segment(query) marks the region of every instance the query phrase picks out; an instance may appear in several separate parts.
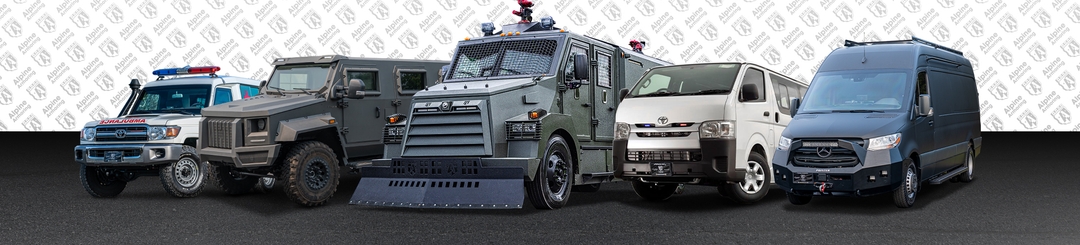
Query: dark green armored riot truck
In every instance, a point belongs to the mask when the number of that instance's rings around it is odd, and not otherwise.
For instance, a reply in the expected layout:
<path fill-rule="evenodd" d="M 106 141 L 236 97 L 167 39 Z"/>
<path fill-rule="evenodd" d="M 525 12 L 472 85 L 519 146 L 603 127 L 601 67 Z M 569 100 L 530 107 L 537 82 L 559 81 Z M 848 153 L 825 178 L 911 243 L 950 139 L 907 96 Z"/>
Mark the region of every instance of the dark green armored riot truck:
<path fill-rule="evenodd" d="M 378 157 L 383 151 L 381 128 L 386 122 L 388 116 L 409 111 L 410 98 L 414 93 L 435 84 L 439 76 L 440 68 L 449 62 L 435 61 L 358 58 L 335 55 L 330 56 L 287 58 L 279 58 L 272 64 L 276 67 L 268 80 L 261 85 L 263 93 L 258 96 L 227 104 L 203 109 L 199 147 L 199 152 L 202 159 L 210 162 L 219 187 L 231 194 L 239 194 L 251 191 L 261 177 L 276 177 L 277 182 L 282 182 L 285 194 L 294 201 L 305 206 L 323 205 L 336 191 L 340 166 L 358 163 L 350 160 Z"/>
<path fill-rule="evenodd" d="M 497 34 L 491 22 L 483 24 L 484 37 L 460 41 L 443 82 L 416 94 L 408 110 L 393 116 L 395 123 L 387 124 L 383 136 L 385 147 L 384 159 L 373 160 L 372 165 L 360 168 L 362 177 L 350 203 L 363 205 L 432 208 L 521 208 L 526 191 L 534 207 L 541 209 L 556 209 L 566 204 L 573 186 L 578 190 L 596 190 L 600 183 L 613 180 L 612 156 L 613 126 L 620 90 L 630 87 L 648 68 L 669 63 L 604 41 L 554 28 L 549 16 L 538 22 L 529 22 L 506 25 Z"/>

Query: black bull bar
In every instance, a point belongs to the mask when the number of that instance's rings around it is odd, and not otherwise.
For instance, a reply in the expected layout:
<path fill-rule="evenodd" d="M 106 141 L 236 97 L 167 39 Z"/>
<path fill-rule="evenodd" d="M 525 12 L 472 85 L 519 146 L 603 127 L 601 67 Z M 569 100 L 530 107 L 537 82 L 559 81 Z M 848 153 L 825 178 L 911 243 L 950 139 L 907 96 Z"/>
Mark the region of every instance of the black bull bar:
<path fill-rule="evenodd" d="M 391 160 L 390 166 L 365 166 L 360 169 L 361 177 L 349 204 L 379 206 L 421 208 L 460 208 L 483 209 L 514 209 L 521 208 L 524 200 L 524 171 L 523 167 L 507 166 L 482 166 L 480 158 L 422 159 L 403 158 Z"/>

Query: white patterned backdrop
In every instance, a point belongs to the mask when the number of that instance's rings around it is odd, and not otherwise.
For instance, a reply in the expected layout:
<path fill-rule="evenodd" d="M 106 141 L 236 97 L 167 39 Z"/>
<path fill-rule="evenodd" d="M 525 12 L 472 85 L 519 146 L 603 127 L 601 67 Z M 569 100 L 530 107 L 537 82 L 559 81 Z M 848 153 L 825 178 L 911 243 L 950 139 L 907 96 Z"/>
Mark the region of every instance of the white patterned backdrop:
<path fill-rule="evenodd" d="M 275 57 L 339 54 L 350 56 L 448 60 L 458 39 L 479 35 L 479 23 L 491 21 L 499 25 L 516 21 L 510 10 L 517 9 L 515 0 L 312 0 L 290 1 L 248 0 L 5 0 L 0 1 L 0 109 L 0 131 L 76 131 L 86 121 L 114 116 L 130 92 L 126 85 L 131 78 L 149 79 L 153 69 L 191 65 L 219 65 L 225 74 L 265 79 L 272 68 L 268 63 Z M 943 0 L 700 0 L 536 0 L 535 17 L 553 16 L 559 27 L 623 45 L 631 39 L 647 40 L 646 53 L 676 63 L 719 61 L 745 61 L 763 64 L 799 79 L 810 80 L 822 59 L 846 39 L 861 41 L 908 39 L 912 34 L 962 51 L 973 62 L 979 86 L 983 131 L 1075 131 L 1080 129 L 1080 120 L 1073 121 L 1071 115 L 1080 105 L 1076 79 L 1080 74 L 1080 2 L 1072 0 L 983 0 L 965 1 Z"/>

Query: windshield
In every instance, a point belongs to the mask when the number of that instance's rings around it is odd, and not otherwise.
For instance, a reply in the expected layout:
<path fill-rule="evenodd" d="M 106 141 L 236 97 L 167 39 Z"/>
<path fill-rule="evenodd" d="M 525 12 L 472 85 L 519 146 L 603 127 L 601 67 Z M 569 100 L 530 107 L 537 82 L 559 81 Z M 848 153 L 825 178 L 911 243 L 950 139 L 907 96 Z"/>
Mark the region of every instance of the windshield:
<path fill-rule="evenodd" d="M 208 105 L 210 101 L 210 91 L 211 87 L 206 85 L 178 85 L 172 86 L 150 87 L 143 89 L 135 104 L 138 106 L 129 114 L 183 113 L 184 114 L 196 115 L 200 114 L 200 110 Z"/>
<path fill-rule="evenodd" d="M 799 113 L 805 112 L 811 113 L 848 112 L 882 112 L 888 110 L 898 110 L 904 108 L 908 101 L 911 101 L 908 82 L 913 80 L 909 72 L 894 70 L 852 70 L 848 71 L 826 72 L 820 73 L 815 77 L 800 106 Z"/>
<path fill-rule="evenodd" d="M 558 45 L 557 40 L 539 39 L 532 40 L 519 40 L 482 43 L 460 46 L 458 50 L 450 72 L 451 76 L 448 80 L 489 77 L 551 74 L 552 65 Z"/>
<path fill-rule="evenodd" d="M 726 94 L 730 93 L 740 68 L 740 64 L 702 64 L 700 65 L 688 65 L 665 67 L 653 69 L 643 76 L 642 80 L 635 85 L 630 94 L 633 97 L 668 96 L 713 94 Z"/>
<path fill-rule="evenodd" d="M 316 90 L 322 88 L 326 82 L 327 77 L 329 73 L 329 64 L 315 64 L 313 65 L 289 65 L 277 66 L 274 71 L 268 82 L 269 91 L 273 91 L 279 88 L 282 90 Z"/>

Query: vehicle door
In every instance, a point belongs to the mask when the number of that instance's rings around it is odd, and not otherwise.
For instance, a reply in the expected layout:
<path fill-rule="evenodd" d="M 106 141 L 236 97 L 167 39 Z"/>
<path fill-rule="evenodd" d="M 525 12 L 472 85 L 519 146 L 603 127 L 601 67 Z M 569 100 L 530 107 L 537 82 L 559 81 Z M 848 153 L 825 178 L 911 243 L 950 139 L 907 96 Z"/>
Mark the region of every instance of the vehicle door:
<path fill-rule="evenodd" d="M 747 65 L 743 72 L 741 82 L 735 89 L 736 102 L 734 108 L 736 112 L 736 124 L 735 128 L 736 136 L 736 150 L 739 154 L 736 159 L 738 168 L 745 168 L 746 159 L 751 146 L 748 144 L 752 138 L 757 137 L 765 139 L 766 143 L 765 149 L 773 149 L 776 140 L 772 132 L 774 123 L 775 103 L 775 96 L 767 93 L 768 90 L 766 81 L 767 77 L 764 69 Z M 744 89 L 747 84 L 753 84 L 757 92 L 758 98 L 744 98 Z M 770 160 L 770 156 L 766 155 L 765 158 Z"/>
<path fill-rule="evenodd" d="M 346 148 L 350 157 L 378 154 L 373 151 L 381 150 L 382 140 L 382 126 L 386 124 L 383 118 L 393 111 L 391 101 L 394 93 L 382 93 L 384 81 L 393 81 L 393 71 L 380 71 L 375 65 L 353 65 L 343 68 L 343 81 L 346 85 L 351 79 L 360 79 L 365 85 L 364 91 L 365 95 L 363 99 L 342 99 L 348 102 L 348 106 L 342 108 L 342 118 L 345 134 Z"/>
<path fill-rule="evenodd" d="M 594 128 L 591 120 L 593 116 L 592 109 L 593 105 L 592 94 L 592 88 L 596 76 L 594 71 L 586 80 L 573 80 L 574 64 L 574 54 L 579 53 L 588 55 L 590 60 L 594 59 L 590 52 L 590 44 L 576 40 L 572 40 L 565 64 L 566 65 L 564 77 L 566 82 L 580 82 L 580 88 L 567 90 L 563 97 L 564 103 L 563 112 L 570 115 L 573 119 L 574 132 L 570 133 L 580 142 L 588 142 L 592 140 Z"/>
<path fill-rule="evenodd" d="M 613 142 L 614 125 L 616 105 L 616 95 L 614 86 L 617 82 L 613 67 L 613 54 L 611 50 L 598 46 L 594 46 L 594 55 L 596 62 L 594 76 L 596 80 L 593 90 L 592 99 L 593 118 L 593 140 L 601 142 Z"/>
<path fill-rule="evenodd" d="M 917 151 L 921 154 L 920 159 L 922 159 L 921 166 L 923 173 L 936 173 L 935 166 L 936 161 L 940 159 L 941 151 L 933 151 L 937 148 L 934 131 L 935 129 L 934 123 L 935 115 L 931 114 L 926 116 L 918 116 L 918 113 L 913 113 L 916 117 L 913 124 L 914 139 L 918 147 Z M 917 70 L 915 94 L 913 101 L 913 112 L 917 112 L 917 108 L 920 106 L 919 95 L 930 95 L 931 91 L 926 70 Z M 925 179 L 929 177 L 927 174 L 920 175 Z M 931 95 L 931 109 L 934 103 Z"/>
<path fill-rule="evenodd" d="M 234 85 L 219 85 L 214 88 L 214 93 L 212 97 L 213 105 L 218 105 L 228 103 L 233 101 L 237 98 L 234 94 L 238 91 L 234 89 Z"/>
<path fill-rule="evenodd" d="M 791 98 L 800 98 L 799 89 L 797 84 L 775 74 L 770 74 L 769 77 L 774 102 L 776 109 L 772 114 L 774 126 L 771 137 L 779 138 L 779 133 L 784 131 L 786 127 L 790 122 L 792 118 L 789 111 Z"/>

